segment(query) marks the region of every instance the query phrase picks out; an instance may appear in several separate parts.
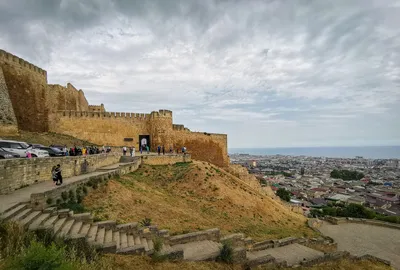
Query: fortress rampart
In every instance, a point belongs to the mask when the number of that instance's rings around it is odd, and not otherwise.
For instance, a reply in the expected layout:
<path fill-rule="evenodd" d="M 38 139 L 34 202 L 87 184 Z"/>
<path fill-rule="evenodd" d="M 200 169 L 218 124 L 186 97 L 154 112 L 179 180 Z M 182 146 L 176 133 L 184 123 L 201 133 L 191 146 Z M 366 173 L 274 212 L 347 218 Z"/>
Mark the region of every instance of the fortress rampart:
<path fill-rule="evenodd" d="M 47 80 L 47 71 L 40 68 L 32 64 L 27 61 L 3 50 L 0 50 L 0 62 L 7 63 L 24 69 L 33 72 L 37 73 L 38 76 L 42 76 L 44 80 L 48 81 Z"/>
<path fill-rule="evenodd" d="M 171 110 L 160 110 L 149 113 L 123 112 L 107 112 L 103 104 L 99 105 L 89 105 L 83 91 L 79 90 L 69 83 L 65 86 L 54 84 L 47 84 L 47 72 L 18 57 L 4 51 L 0 49 L 0 71 L 3 71 L 4 76 L 0 78 L 0 106 L 6 108 L 8 103 L 7 116 L 0 118 L 0 135 L 6 135 L 12 131 L 17 131 L 17 124 L 19 130 L 42 132 L 52 132 L 70 135 L 99 145 L 120 146 L 135 146 L 138 151 L 141 139 L 146 138 L 151 149 L 155 150 L 158 145 L 163 145 L 168 153 L 170 147 L 175 151 L 185 146 L 194 159 L 203 160 L 221 166 L 227 166 L 229 162 L 227 154 L 227 136 L 223 134 L 215 134 L 196 132 L 192 132 L 183 125 L 173 125 L 173 116 Z M 7 129 L 5 124 L 7 120 L 11 129 Z"/>

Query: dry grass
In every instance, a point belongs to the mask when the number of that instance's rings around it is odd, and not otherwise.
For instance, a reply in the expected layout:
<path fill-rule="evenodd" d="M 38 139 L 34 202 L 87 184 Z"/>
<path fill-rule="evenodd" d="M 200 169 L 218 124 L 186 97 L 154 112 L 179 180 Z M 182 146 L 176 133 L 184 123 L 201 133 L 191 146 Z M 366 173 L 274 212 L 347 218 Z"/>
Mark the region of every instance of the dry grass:
<path fill-rule="evenodd" d="M 301 215 L 292 212 L 276 200 L 263 194 L 240 179 L 215 166 L 202 162 L 195 161 L 189 164 L 179 164 L 168 166 L 154 166 L 144 165 L 135 172 L 110 181 L 108 185 L 92 192 L 85 198 L 84 203 L 85 207 L 91 210 L 99 217 L 124 222 L 139 221 L 146 217 L 151 218 L 153 223 L 164 229 L 169 229 L 171 234 L 176 234 L 217 227 L 224 233 L 242 232 L 256 240 L 279 238 L 290 236 L 308 237 L 315 236 L 315 232 L 306 226 L 306 218 Z"/>
<path fill-rule="evenodd" d="M 337 251 L 337 246 L 335 245 L 328 245 L 321 243 L 306 243 L 302 244 L 313 249 L 326 253 L 331 253 Z"/>
<path fill-rule="evenodd" d="M 319 264 L 309 267 L 299 267 L 295 269 L 302 270 L 358 270 L 388 270 L 393 268 L 382 263 L 375 261 L 367 260 L 363 260 L 341 259 L 343 260 L 327 262 Z M 294 268 L 281 268 L 274 266 L 261 266 L 255 269 L 272 270 L 288 270 Z"/>
<path fill-rule="evenodd" d="M 53 144 L 62 145 L 72 146 L 77 145 L 77 146 L 88 145 L 92 145 L 94 144 L 83 140 L 78 139 L 74 137 L 66 135 L 54 133 L 43 133 L 23 131 L 20 131 L 20 134 L 17 136 L 2 136 L 2 139 L 5 139 L 21 141 L 29 143 L 42 144 L 46 146 Z"/>
<path fill-rule="evenodd" d="M 155 270 L 183 270 L 181 269 L 190 270 L 240 270 L 243 268 L 239 265 L 229 265 L 221 263 L 213 262 L 175 262 L 177 263 L 169 262 L 158 262 L 160 263 L 153 262 L 151 258 L 147 256 L 123 255 L 117 255 L 111 254 L 103 256 L 105 261 L 106 261 L 108 266 L 107 269 L 124 270 L 136 269 Z"/>

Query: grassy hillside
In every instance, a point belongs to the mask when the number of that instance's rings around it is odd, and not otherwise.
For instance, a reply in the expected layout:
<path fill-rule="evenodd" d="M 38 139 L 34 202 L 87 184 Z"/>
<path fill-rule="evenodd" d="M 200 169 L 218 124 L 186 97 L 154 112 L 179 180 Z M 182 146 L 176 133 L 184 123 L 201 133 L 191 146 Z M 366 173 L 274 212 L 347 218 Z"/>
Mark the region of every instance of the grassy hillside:
<path fill-rule="evenodd" d="M 20 134 L 17 136 L 2 136 L 1 139 L 5 139 L 21 141 L 29 143 L 42 144 L 46 146 L 53 144 L 62 145 L 66 145 L 70 147 L 75 145 L 79 146 L 88 145 L 93 145 L 92 143 L 82 140 L 76 138 L 68 135 L 59 134 L 55 133 L 42 133 L 34 132 L 20 131 Z"/>
<path fill-rule="evenodd" d="M 120 222 L 126 222 L 139 221 L 146 217 L 151 218 L 153 223 L 164 229 L 169 229 L 171 234 L 176 234 L 217 227 L 224 233 L 242 232 L 256 240 L 287 237 L 287 236 L 310 237 L 316 234 L 306 226 L 306 218 L 289 210 L 275 199 L 265 195 L 258 189 L 252 187 L 246 182 L 219 168 L 204 162 L 195 161 L 191 163 L 183 163 L 170 166 L 154 166 L 144 165 L 135 172 L 110 181 L 108 185 L 92 192 L 84 200 L 84 206 L 101 218 L 116 220 Z"/>

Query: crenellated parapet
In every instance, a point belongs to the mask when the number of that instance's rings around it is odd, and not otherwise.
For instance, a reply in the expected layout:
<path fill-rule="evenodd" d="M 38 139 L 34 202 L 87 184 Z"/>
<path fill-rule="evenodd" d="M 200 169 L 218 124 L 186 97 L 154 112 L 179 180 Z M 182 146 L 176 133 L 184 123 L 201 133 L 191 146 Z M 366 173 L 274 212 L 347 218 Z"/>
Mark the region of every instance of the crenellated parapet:
<path fill-rule="evenodd" d="M 183 125 L 177 124 L 173 124 L 173 130 L 178 131 L 186 131 L 190 132 L 190 130 Z"/>
<path fill-rule="evenodd" d="M 47 80 L 47 71 L 40 68 L 32 64 L 27 61 L 3 50 L 0 50 L 0 62 L 7 63 L 11 64 L 15 66 L 19 66 L 22 68 L 27 69 L 31 71 L 41 75 L 42 76 Z"/>
<path fill-rule="evenodd" d="M 150 114 L 141 113 L 137 113 L 115 112 L 107 112 L 85 111 L 58 111 L 56 115 L 60 117 L 81 118 L 106 118 L 104 119 L 111 118 L 116 119 L 121 118 L 119 119 L 134 120 L 148 120 L 152 119 Z"/>
<path fill-rule="evenodd" d="M 106 112 L 104 105 L 105 104 L 100 104 L 102 105 L 89 105 L 88 108 L 89 106 L 89 111 L 94 112 Z"/>
<path fill-rule="evenodd" d="M 172 111 L 169 110 L 165 110 L 164 109 L 157 111 L 153 111 L 151 112 L 151 116 L 152 118 L 156 118 L 160 117 L 161 118 L 172 118 Z"/>

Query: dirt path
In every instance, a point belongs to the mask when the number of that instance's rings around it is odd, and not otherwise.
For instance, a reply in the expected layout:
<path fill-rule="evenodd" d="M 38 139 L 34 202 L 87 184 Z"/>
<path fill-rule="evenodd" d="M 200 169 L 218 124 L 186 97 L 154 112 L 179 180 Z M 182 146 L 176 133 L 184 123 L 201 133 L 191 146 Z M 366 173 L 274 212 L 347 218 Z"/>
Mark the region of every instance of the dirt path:
<path fill-rule="evenodd" d="M 354 255 L 360 256 L 365 254 L 369 254 L 383 259 L 391 261 L 393 267 L 400 270 L 400 230 L 377 226 L 363 224 L 347 223 L 336 225 L 324 222 L 319 230 L 325 235 L 332 237 L 338 244 L 338 250 L 345 250 Z"/>

